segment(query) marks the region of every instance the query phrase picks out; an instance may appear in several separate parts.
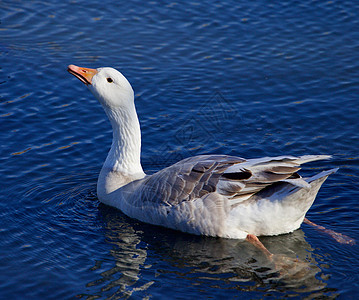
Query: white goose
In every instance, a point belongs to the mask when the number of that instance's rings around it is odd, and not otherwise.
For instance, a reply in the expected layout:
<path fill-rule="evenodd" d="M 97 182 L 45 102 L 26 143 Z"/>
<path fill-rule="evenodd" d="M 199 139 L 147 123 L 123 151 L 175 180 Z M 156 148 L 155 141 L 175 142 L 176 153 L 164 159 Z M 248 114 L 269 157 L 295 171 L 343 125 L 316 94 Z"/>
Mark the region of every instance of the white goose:
<path fill-rule="evenodd" d="M 292 232 L 300 227 L 322 184 L 330 174 L 334 173 L 337 169 L 322 172 L 312 177 L 302 178 L 297 172 L 303 163 L 329 158 L 330 156 L 320 155 L 267 157 L 247 160 L 238 157 L 222 155 L 201 155 L 185 159 L 152 175 L 145 174 L 140 163 L 141 136 L 139 123 L 135 108 L 133 89 L 125 77 L 119 72 L 112 68 L 89 69 L 70 65 L 67 70 L 87 85 L 89 89 L 102 105 L 111 123 L 113 130 L 112 145 L 98 178 L 97 189 L 98 198 L 101 202 L 119 209 L 128 216 L 150 224 L 159 225 L 194 234 L 239 239 L 247 239 L 263 248 L 256 236 L 265 235 L 277 235 Z"/>

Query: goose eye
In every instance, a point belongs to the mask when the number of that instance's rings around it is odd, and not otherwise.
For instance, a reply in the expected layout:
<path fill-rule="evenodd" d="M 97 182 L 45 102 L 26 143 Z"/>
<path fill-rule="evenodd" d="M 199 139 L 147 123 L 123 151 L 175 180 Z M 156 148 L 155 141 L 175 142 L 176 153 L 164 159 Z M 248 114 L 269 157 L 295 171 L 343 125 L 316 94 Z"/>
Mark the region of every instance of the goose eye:
<path fill-rule="evenodd" d="M 113 79 L 111 78 L 107 78 L 107 81 L 110 83 L 114 82 L 113 81 Z"/>

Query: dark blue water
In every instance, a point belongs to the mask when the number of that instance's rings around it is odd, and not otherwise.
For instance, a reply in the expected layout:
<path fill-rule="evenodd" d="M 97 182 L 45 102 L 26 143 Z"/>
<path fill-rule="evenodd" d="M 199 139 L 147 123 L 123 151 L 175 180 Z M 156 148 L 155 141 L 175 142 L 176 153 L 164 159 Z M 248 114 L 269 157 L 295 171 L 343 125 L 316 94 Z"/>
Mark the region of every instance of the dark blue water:
<path fill-rule="evenodd" d="M 260 239 L 273 253 L 300 260 L 300 264 L 289 269 L 287 274 L 280 274 L 260 251 L 245 242 L 193 236 L 144 224 L 128 218 L 118 211 L 100 204 L 95 193 L 97 176 L 111 143 L 110 125 L 99 104 L 83 85 L 66 71 L 68 63 L 88 67 L 112 66 L 120 70 L 133 85 L 142 129 L 142 162 L 147 172 L 152 172 L 190 155 L 210 153 L 231 154 L 249 158 L 273 155 L 333 154 L 333 160 L 308 164 L 303 171 L 304 175 L 335 167 L 341 168 L 326 181 L 307 216 L 310 220 L 359 240 L 359 190 L 358 186 L 359 170 L 359 3 L 355 1 L 229 1 L 170 2 L 156 1 L 4 1 L 0 3 L 1 98 L 0 105 L 0 299 L 20 299 L 175 298 L 179 299 L 210 298 L 328 298 L 355 299 L 359 291 L 359 246 L 342 245 L 306 224 L 292 234 Z"/>

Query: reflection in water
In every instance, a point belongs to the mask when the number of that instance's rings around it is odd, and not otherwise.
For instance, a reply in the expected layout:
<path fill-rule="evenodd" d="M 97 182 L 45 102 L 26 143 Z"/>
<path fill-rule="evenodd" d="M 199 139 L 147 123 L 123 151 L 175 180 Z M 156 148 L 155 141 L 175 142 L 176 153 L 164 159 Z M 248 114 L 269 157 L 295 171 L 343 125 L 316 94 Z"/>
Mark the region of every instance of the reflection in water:
<path fill-rule="evenodd" d="M 107 242 L 113 245 L 111 254 L 114 259 L 114 266 L 101 274 L 101 279 L 88 283 L 88 287 L 101 286 L 101 292 L 111 297 L 129 297 L 138 291 L 150 295 L 153 284 L 166 282 L 166 278 L 173 277 L 182 284 L 197 287 L 199 291 L 205 285 L 209 288 L 227 290 L 232 292 L 239 291 L 263 292 L 292 294 L 299 293 L 314 293 L 319 296 L 329 292 L 320 269 L 314 257 L 313 249 L 305 240 L 303 230 L 298 230 L 291 234 L 274 237 L 264 237 L 260 240 L 275 256 L 274 261 L 269 261 L 262 252 L 247 242 L 227 239 L 202 237 L 185 234 L 167 229 L 140 223 L 125 216 L 118 211 L 101 205 L 99 210 L 100 216 L 104 220 L 105 234 Z M 94 266 L 93 270 L 99 268 Z"/>
<path fill-rule="evenodd" d="M 101 279 L 88 283 L 86 287 L 90 287 L 98 285 L 102 286 L 101 292 L 106 292 L 114 289 L 114 293 L 111 297 L 122 297 L 131 296 L 132 292 L 141 289 L 147 289 L 151 283 L 147 283 L 144 287 L 140 288 L 130 289 L 137 281 L 138 283 L 141 268 L 143 268 L 147 255 L 147 251 L 137 246 L 142 242 L 138 234 L 130 224 L 124 221 L 124 216 L 120 215 L 118 216 L 112 215 L 108 219 L 108 215 L 103 215 L 105 222 L 105 227 L 106 241 L 114 246 L 110 252 L 111 256 L 113 256 L 115 265 L 110 269 L 101 273 Z M 96 270 L 101 267 L 101 263 L 99 261 L 91 270 Z"/>

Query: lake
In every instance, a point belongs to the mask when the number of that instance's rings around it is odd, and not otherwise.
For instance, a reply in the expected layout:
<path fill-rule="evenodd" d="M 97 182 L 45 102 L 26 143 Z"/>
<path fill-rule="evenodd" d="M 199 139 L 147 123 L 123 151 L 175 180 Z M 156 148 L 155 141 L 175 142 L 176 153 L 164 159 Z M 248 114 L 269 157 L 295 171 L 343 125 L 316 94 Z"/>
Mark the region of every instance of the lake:
<path fill-rule="evenodd" d="M 264 245 L 273 253 L 292 262 L 285 272 L 278 271 L 260 251 L 245 241 L 195 236 L 141 223 L 127 217 L 117 210 L 99 203 L 96 194 L 97 177 L 111 144 L 111 127 L 99 103 L 84 85 L 65 71 L 69 64 L 92 68 L 111 66 L 121 71 L 133 85 L 142 133 L 142 163 L 146 173 L 152 173 L 183 158 L 199 154 L 229 154 L 249 158 L 284 155 L 331 154 L 332 160 L 314 162 L 303 166 L 302 174 L 306 175 L 337 167 L 339 171 L 327 179 L 307 215 L 307 219 L 359 241 L 359 154 L 359 1 L 209 1 L 86 1 L 4 1 L 0 3 L 1 20 L 0 121 L 0 299 L 230 299 L 234 298 L 255 299 L 299 298 L 314 299 L 356 299 L 359 292 L 359 245 L 342 245 L 324 233 L 306 224 L 292 234 L 260 238 Z"/>

